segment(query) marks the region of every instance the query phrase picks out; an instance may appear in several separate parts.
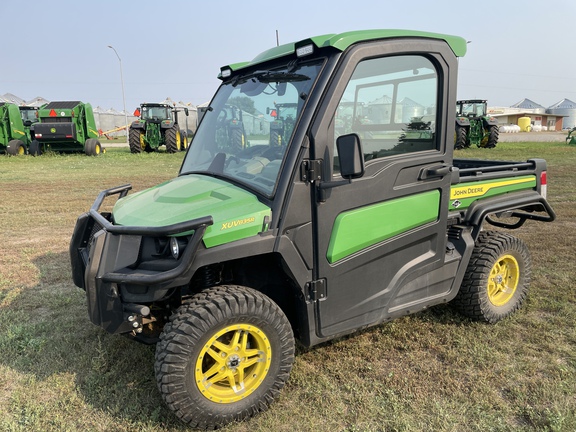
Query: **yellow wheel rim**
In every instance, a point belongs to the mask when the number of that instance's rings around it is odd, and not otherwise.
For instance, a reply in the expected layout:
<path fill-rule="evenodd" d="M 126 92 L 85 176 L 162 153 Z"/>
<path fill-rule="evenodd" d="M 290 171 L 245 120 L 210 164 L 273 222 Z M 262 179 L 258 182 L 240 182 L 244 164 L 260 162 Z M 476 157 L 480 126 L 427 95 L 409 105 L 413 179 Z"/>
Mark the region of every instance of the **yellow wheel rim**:
<path fill-rule="evenodd" d="M 237 324 L 223 329 L 218 332 L 204 345 L 195 365 L 195 381 L 202 394 L 212 402 L 225 404 L 236 402 L 250 395 L 261 385 L 269 370 L 272 352 L 269 340 L 264 332 L 256 326 L 245 324 Z"/>
<path fill-rule="evenodd" d="M 512 298 L 517 288 L 520 274 L 519 265 L 516 259 L 511 255 L 504 255 L 498 259 L 492 268 L 489 276 L 488 285 L 488 297 L 491 303 L 497 306 L 503 306 Z"/>
<path fill-rule="evenodd" d="M 140 141 L 140 145 L 142 149 L 145 149 L 146 147 L 145 139 L 145 135 L 144 133 L 140 133 L 140 137 L 139 135 Z"/>
<path fill-rule="evenodd" d="M 181 149 L 181 135 L 179 131 L 177 131 L 176 134 L 176 148 L 179 152 Z"/>
<path fill-rule="evenodd" d="M 18 155 L 23 155 L 25 154 L 25 150 L 24 146 L 19 146 L 17 152 Z"/>

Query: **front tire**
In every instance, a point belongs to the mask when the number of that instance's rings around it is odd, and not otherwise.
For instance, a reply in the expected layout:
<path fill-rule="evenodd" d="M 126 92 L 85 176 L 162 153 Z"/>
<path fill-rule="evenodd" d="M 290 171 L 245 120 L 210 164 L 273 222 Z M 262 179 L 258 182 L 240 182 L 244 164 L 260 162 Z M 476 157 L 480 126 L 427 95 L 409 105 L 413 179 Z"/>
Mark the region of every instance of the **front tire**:
<path fill-rule="evenodd" d="M 129 129 L 128 139 L 129 141 L 129 145 L 131 153 L 137 154 L 143 152 L 141 151 L 147 147 L 143 143 L 143 134 L 140 130 L 136 129 Z"/>
<path fill-rule="evenodd" d="M 240 421 L 267 409 L 279 393 L 289 376 L 294 358 L 294 340 L 290 324 L 281 309 L 267 297 L 253 289 L 237 286 L 222 286 L 206 290 L 192 297 L 191 301 L 178 309 L 164 329 L 156 348 L 155 370 L 158 386 L 164 400 L 180 419 L 194 427 L 205 429 L 213 429 L 234 421 Z"/>
<path fill-rule="evenodd" d="M 466 316 L 491 323 L 495 323 L 509 316 L 519 309 L 526 297 L 530 283 L 531 271 L 531 258 L 527 247 L 523 241 L 511 235 L 493 231 L 483 231 L 479 235 L 458 294 L 452 303 Z"/>
<path fill-rule="evenodd" d="M 181 150 L 181 133 L 179 127 L 175 124 L 172 128 L 168 129 L 165 134 L 166 149 L 167 153 L 175 153 Z"/>

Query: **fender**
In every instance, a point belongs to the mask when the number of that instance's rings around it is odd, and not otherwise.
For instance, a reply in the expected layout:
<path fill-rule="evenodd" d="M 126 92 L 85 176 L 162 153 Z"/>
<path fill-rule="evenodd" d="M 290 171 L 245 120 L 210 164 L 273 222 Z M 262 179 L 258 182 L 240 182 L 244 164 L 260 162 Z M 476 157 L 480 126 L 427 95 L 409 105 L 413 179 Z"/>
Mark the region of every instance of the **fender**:
<path fill-rule="evenodd" d="M 469 127 L 470 126 L 470 122 L 468 118 L 464 117 L 458 117 L 457 115 L 456 120 L 456 124 L 459 126 Z"/>
<path fill-rule="evenodd" d="M 141 130 L 145 129 L 145 122 L 143 122 L 136 120 L 138 121 L 134 121 L 130 126 L 130 129 L 137 129 Z"/>
<path fill-rule="evenodd" d="M 555 220 L 556 214 L 542 195 L 533 189 L 528 191 L 520 191 L 507 194 L 485 200 L 479 200 L 470 205 L 466 212 L 464 222 L 473 227 L 473 237 L 475 241 L 485 220 L 494 225 L 499 227 L 516 229 L 520 227 L 527 219 L 549 222 Z M 513 224 L 509 224 L 494 220 L 490 216 L 491 214 L 508 212 L 507 216 L 518 218 L 517 222 Z M 533 213 L 542 211 L 546 215 Z"/>
<path fill-rule="evenodd" d="M 163 130 L 167 129 L 171 129 L 173 127 L 174 123 L 173 121 L 168 121 L 170 122 L 164 121 L 161 124 L 161 129 Z"/>
<path fill-rule="evenodd" d="M 484 123 L 485 127 L 493 126 L 497 126 L 498 124 L 498 122 L 496 118 L 492 117 L 485 117 L 484 119 Z"/>

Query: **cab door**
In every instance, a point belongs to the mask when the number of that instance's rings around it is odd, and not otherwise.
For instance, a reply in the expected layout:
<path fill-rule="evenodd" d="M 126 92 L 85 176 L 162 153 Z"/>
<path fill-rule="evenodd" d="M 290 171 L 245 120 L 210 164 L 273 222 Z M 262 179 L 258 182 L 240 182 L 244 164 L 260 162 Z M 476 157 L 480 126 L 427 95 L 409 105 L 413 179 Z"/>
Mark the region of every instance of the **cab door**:
<path fill-rule="evenodd" d="M 313 215 L 315 230 L 315 277 L 313 297 L 316 303 L 316 331 L 320 338 L 341 334 L 444 301 L 450 296 L 457 263 L 446 262 L 446 233 L 454 127 L 455 79 L 448 75 L 457 69 L 456 59 L 445 43 L 432 40 L 405 39 L 388 42 L 376 42 L 358 46 L 343 55 L 337 72 L 311 129 L 312 150 L 315 164 L 321 167 L 323 182 L 312 185 Z M 365 175 L 346 184 L 339 171 L 339 157 L 335 145 L 336 137 L 355 133 L 360 140 L 365 162 Z"/>

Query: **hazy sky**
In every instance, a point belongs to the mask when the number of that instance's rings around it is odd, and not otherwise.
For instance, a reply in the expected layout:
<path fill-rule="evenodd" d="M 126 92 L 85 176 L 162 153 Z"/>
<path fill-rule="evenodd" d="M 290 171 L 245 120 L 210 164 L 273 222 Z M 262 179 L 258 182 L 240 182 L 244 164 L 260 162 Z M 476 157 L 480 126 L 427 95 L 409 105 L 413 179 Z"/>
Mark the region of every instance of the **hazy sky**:
<path fill-rule="evenodd" d="M 141 102 L 159 102 L 167 97 L 197 105 L 210 100 L 219 83 L 217 76 L 221 66 L 251 59 L 276 44 L 276 30 L 282 44 L 316 35 L 354 30 L 382 28 L 411 29 L 458 35 L 470 41 L 467 55 L 460 59 L 458 99 L 487 98 L 489 106 L 510 106 L 526 97 L 546 107 L 566 98 L 576 101 L 575 0 L 535 1 L 485 0 L 481 2 L 437 0 L 388 1 L 384 0 L 281 1 L 177 0 L 164 1 L 88 0 L 0 0 L 0 12 L 3 41 L 0 53 L 0 95 L 11 93 L 26 100 L 40 96 L 50 100 L 79 100 L 104 108 L 123 109 L 119 61 L 109 44 L 116 49 L 122 61 L 127 111 L 131 113 Z"/>

